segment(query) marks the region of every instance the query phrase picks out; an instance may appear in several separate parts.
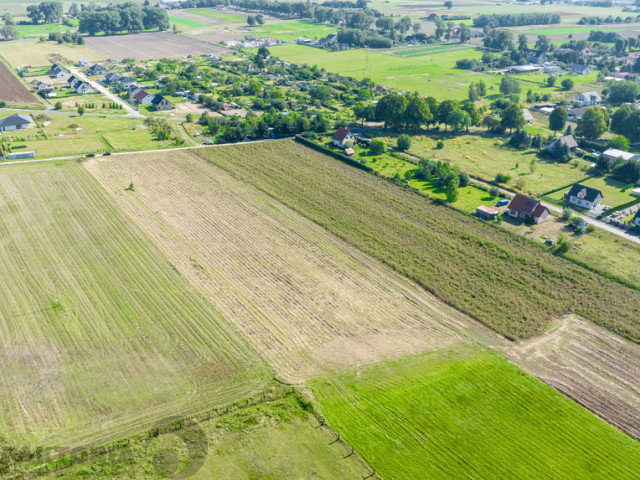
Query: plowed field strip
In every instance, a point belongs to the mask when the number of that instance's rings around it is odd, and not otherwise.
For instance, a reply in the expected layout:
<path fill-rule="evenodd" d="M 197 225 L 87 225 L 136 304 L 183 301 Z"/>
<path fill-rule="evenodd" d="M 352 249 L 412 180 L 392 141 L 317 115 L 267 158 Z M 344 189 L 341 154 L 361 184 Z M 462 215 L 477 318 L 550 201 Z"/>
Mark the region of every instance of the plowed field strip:
<path fill-rule="evenodd" d="M 0 61 L 0 100 L 3 101 L 14 104 L 31 104 L 38 103 L 38 101 L 18 78 L 13 73 L 1 59 Z"/>
<path fill-rule="evenodd" d="M 486 332 L 483 328 L 439 302 L 416 286 L 271 198 L 233 178 L 222 170 L 188 152 L 172 152 L 166 154 L 142 155 L 96 160 L 85 165 L 117 202 L 156 242 L 178 268 L 234 323 L 280 374 L 289 379 L 303 378 L 333 368 L 349 367 L 441 347 L 462 341 L 456 330 L 471 328 Z M 131 174 L 134 178 L 135 192 L 124 192 Z"/>

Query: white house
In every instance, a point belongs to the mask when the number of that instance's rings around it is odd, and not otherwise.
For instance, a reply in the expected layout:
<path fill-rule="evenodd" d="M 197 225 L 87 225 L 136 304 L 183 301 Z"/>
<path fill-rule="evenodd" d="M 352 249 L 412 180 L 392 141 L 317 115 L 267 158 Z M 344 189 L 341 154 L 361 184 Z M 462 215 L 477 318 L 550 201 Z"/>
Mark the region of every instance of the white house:
<path fill-rule="evenodd" d="M 134 99 L 139 105 L 151 104 L 154 99 L 154 95 L 148 92 L 141 88 L 134 89 L 130 93 L 130 97 Z"/>
<path fill-rule="evenodd" d="M 17 113 L 10 116 L 0 121 L 0 132 L 12 131 L 21 129 L 25 129 L 31 126 L 32 122 L 31 118 L 27 115 L 21 113 Z"/>
<path fill-rule="evenodd" d="M 582 106 L 593 106 L 598 105 L 602 103 L 602 98 L 598 92 L 594 91 L 589 91 L 591 92 L 581 93 L 573 102 L 581 105 Z"/>
<path fill-rule="evenodd" d="M 137 82 L 135 78 L 131 77 L 122 77 L 117 82 L 119 87 L 123 89 L 127 89 L 131 87 L 137 86 Z"/>
<path fill-rule="evenodd" d="M 571 65 L 567 67 L 567 71 L 571 73 L 574 73 L 582 75 L 591 73 L 591 71 L 590 67 L 586 65 L 576 64 L 571 64 Z"/>
<path fill-rule="evenodd" d="M 69 77 L 69 72 L 64 69 L 60 65 L 54 64 L 51 68 L 49 72 L 50 75 L 56 78 L 65 78 Z"/>
<path fill-rule="evenodd" d="M 76 93 L 80 94 L 84 94 L 91 93 L 94 91 L 90 84 L 86 82 L 82 82 L 77 85 L 75 89 Z"/>
<path fill-rule="evenodd" d="M 637 160 L 639 159 L 638 155 L 628 152 L 616 149 L 608 149 L 601 154 L 610 161 L 615 162 L 631 160 Z"/>
<path fill-rule="evenodd" d="M 567 202 L 572 205 L 591 210 L 599 205 L 604 195 L 599 190 L 579 184 L 574 184 L 570 190 L 566 193 L 564 197 Z"/>
<path fill-rule="evenodd" d="M 91 63 L 85 56 L 81 57 L 80 58 L 77 62 L 77 66 L 80 67 L 87 67 L 91 65 Z"/>
<path fill-rule="evenodd" d="M 344 127 L 339 127 L 334 135 L 332 136 L 331 143 L 341 148 L 345 148 L 349 142 L 354 143 L 355 139 L 350 130 Z"/>

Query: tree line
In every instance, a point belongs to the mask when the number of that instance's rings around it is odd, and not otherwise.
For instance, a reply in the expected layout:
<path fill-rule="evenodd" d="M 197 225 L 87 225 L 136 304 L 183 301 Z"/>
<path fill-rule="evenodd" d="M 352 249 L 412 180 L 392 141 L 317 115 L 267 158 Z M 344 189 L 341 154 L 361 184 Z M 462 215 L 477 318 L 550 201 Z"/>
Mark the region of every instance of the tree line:
<path fill-rule="evenodd" d="M 79 17 L 79 32 L 94 35 L 98 33 L 103 32 L 108 35 L 126 31 L 126 32 L 135 33 L 150 29 L 167 30 L 170 26 L 168 14 L 166 10 L 158 7 L 148 6 L 141 6 L 131 2 L 118 5 L 110 5 L 106 7 L 89 11 L 82 12 Z"/>
<path fill-rule="evenodd" d="M 487 27 L 491 28 L 502 27 L 509 27 L 531 25 L 537 25 L 556 24 L 561 22 L 561 18 L 559 14 L 543 13 L 521 13 L 519 14 L 482 14 L 475 18 L 473 22 L 474 26 L 480 28 Z"/>

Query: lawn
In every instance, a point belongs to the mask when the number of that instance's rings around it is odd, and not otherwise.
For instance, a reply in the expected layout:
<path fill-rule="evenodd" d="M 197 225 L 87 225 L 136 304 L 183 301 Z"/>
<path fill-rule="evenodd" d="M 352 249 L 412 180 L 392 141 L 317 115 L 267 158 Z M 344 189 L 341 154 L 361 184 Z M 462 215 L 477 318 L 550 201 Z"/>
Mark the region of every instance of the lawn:
<path fill-rule="evenodd" d="M 349 456 L 349 450 L 343 443 L 333 442 L 335 436 L 328 427 L 316 428 L 319 422 L 302 407 L 298 394 L 294 393 L 239 410 L 199 424 L 197 428 L 189 428 L 179 432 L 180 438 L 190 442 L 193 452 L 204 453 L 204 459 L 194 462 L 192 466 L 202 466 L 190 476 L 183 472 L 167 478 L 189 478 L 194 480 L 281 479 L 300 479 L 307 478 L 331 480 L 339 479 L 360 480 L 371 472 L 356 456 Z M 156 474 L 155 479 L 168 477 L 161 467 L 173 466 L 170 454 L 175 453 L 182 460 L 189 457 L 183 446 L 176 442 L 176 435 L 164 434 L 157 438 L 98 458 L 91 462 L 84 462 L 46 478 L 58 478 L 61 473 L 65 479 L 72 480 L 89 478 L 119 480 L 150 478 L 149 474 Z"/>
<path fill-rule="evenodd" d="M 325 36 L 337 33 L 337 27 L 329 25 L 310 23 L 296 20 L 279 23 L 253 27 L 248 27 L 252 34 L 263 36 L 268 36 L 277 38 L 284 41 L 291 41 L 296 40 L 301 37 L 305 37 L 311 39 L 327 37 Z M 320 52 L 322 50 L 312 49 L 316 52 Z M 302 47 L 306 49 L 311 47 Z"/>
<path fill-rule="evenodd" d="M 434 203 L 423 196 L 289 141 L 235 147 L 239 152 L 225 157 L 216 154 L 215 149 L 199 149 L 197 153 L 296 210 L 325 228 L 412 279 L 445 302 L 511 338 L 526 338 L 542 331 L 550 319 L 567 311 L 572 311 L 636 341 L 640 340 L 640 330 L 635 313 L 640 306 L 640 297 L 628 288 L 549 253 L 541 246 L 503 229 L 475 220 L 460 212 Z"/>
<path fill-rule="evenodd" d="M 230 23 L 246 23 L 246 17 L 239 15 L 213 9 L 201 8 L 197 8 L 195 9 L 188 9 L 185 11 L 199 15 L 224 21 Z"/>
<path fill-rule="evenodd" d="M 271 371 L 218 312 L 175 269 L 143 231 L 139 229 L 77 161 L 26 165 L 0 166 L 0 241 L 4 254 L 0 258 L 0 362 L 4 379 L 0 387 L 0 433 L 15 441 L 25 440 L 34 445 L 68 447 L 101 443 L 145 430 L 157 421 L 173 414 L 189 415 L 260 392 L 270 383 Z"/>
<path fill-rule="evenodd" d="M 632 188 L 630 188 L 625 191 L 622 190 L 627 184 L 620 182 L 609 176 L 603 177 L 593 177 L 580 183 L 586 186 L 600 190 L 603 195 L 603 199 L 601 203 L 613 207 L 627 203 L 635 199 L 631 194 Z M 557 202 L 563 202 L 564 198 L 564 194 L 570 189 L 552 193 L 549 197 Z"/>
<path fill-rule="evenodd" d="M 400 57 L 377 52 L 354 49 L 337 52 L 330 52 L 300 45 L 285 45 L 270 49 L 272 54 L 285 61 L 318 66 L 332 72 L 358 79 L 370 78 L 376 83 L 400 90 L 419 93 L 425 96 L 433 96 L 439 100 L 450 99 L 462 100 L 467 98 L 469 84 L 483 79 L 488 87 L 488 101 L 498 95 L 501 76 L 458 69 L 455 66 L 457 60 L 466 58 L 479 60 L 484 52 L 480 49 L 464 48 L 440 53 L 436 51 L 423 55 L 408 57 Z M 546 83 L 547 76 L 540 73 L 517 75 L 524 94 L 530 89 L 535 93 L 543 94 L 548 93 L 555 97 L 562 98 L 575 96 L 576 92 L 567 92 L 559 88 L 549 88 Z M 592 84 L 598 74 L 582 75 L 569 75 L 576 83 L 575 91 L 593 89 Z M 272 26 L 279 27 L 285 23 Z"/>
<path fill-rule="evenodd" d="M 188 28 L 194 28 L 209 27 L 212 25 L 197 20 L 180 16 L 170 15 L 169 19 L 170 23 L 175 24 L 179 27 Z"/>
<path fill-rule="evenodd" d="M 461 170 L 469 174 L 490 180 L 494 179 L 497 173 L 503 173 L 512 177 L 508 185 L 515 186 L 518 181 L 524 181 L 524 190 L 534 193 L 546 192 L 573 183 L 588 176 L 583 169 L 572 164 L 560 164 L 538 159 L 533 151 L 519 151 L 503 147 L 504 140 L 497 138 L 480 134 L 460 135 L 451 137 L 440 134 L 426 135 L 412 137 L 412 145 L 409 152 L 421 157 L 434 160 L 449 160 Z M 382 137 L 387 144 L 393 145 L 397 142 L 394 137 Z M 439 140 L 444 140 L 444 149 L 437 149 L 436 145 Z M 535 159 L 535 171 L 531 173 L 531 163 Z"/>
<path fill-rule="evenodd" d="M 75 26 L 70 26 L 62 24 L 50 24 L 28 25 L 16 25 L 18 32 L 18 37 L 21 38 L 46 36 L 50 33 L 63 33 L 68 31 L 75 32 L 78 24 L 78 20 L 73 19 L 72 22 Z"/>
<path fill-rule="evenodd" d="M 57 42 L 40 42 L 34 39 L 25 39 L 11 42 L 0 42 L 0 55 L 15 68 L 21 68 L 27 66 L 38 66 L 49 65 L 55 63 L 75 63 L 79 58 L 83 56 L 93 61 L 102 61 L 107 58 L 83 45 L 58 44 Z"/>
<path fill-rule="evenodd" d="M 167 148 L 171 145 L 171 141 L 154 141 L 151 132 L 144 127 L 141 120 L 128 118 L 67 115 L 49 115 L 51 124 L 43 128 L 46 137 L 40 133 L 40 129 L 32 128 L 13 134 L 4 134 L 3 139 L 15 139 L 10 143 L 15 146 L 25 145 L 24 150 L 35 151 L 37 158 L 47 158 L 63 156 L 83 155 L 89 153 L 102 153 L 108 151 L 132 151 Z"/>
<path fill-rule="evenodd" d="M 640 475 L 640 444 L 618 431 L 546 385 L 490 351 L 468 347 L 455 350 L 427 354 L 377 366 L 356 373 L 311 381 L 311 389 L 327 421 L 383 478 L 404 479 L 512 478 L 537 480 L 543 478 L 578 478 L 627 479 Z"/>

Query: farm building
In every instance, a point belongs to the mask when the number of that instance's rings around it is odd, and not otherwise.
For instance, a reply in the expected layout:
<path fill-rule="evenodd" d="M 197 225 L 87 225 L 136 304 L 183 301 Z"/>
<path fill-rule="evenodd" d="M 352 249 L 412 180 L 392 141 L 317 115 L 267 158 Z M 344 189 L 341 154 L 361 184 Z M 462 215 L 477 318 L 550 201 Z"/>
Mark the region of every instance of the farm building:
<path fill-rule="evenodd" d="M 158 111 L 169 110 L 174 108 L 174 104 L 161 95 L 155 95 L 155 96 L 151 102 L 152 106 Z"/>
<path fill-rule="evenodd" d="M 593 106 L 598 105 L 602 103 L 602 98 L 598 92 L 594 91 L 589 92 L 581 93 L 577 98 L 572 101 L 579 104 L 582 106 Z"/>
<path fill-rule="evenodd" d="M 582 208 L 592 209 L 598 206 L 603 197 L 602 192 L 594 188 L 589 187 L 576 183 L 572 187 L 564 196 L 565 200 L 572 205 L 578 206 Z"/>
<path fill-rule="evenodd" d="M 562 71 L 562 69 L 560 66 L 553 64 L 548 64 L 548 63 L 544 65 L 543 72 L 546 74 L 553 74 L 558 73 Z"/>
<path fill-rule="evenodd" d="M 6 158 L 12 160 L 19 159 L 35 158 L 35 153 L 32 151 L 24 151 L 23 152 L 19 152 L 9 153 Z"/>
<path fill-rule="evenodd" d="M 0 121 L 0 132 L 4 132 L 17 130 L 29 128 L 31 126 L 32 122 L 31 118 L 27 115 L 20 113 L 16 113 Z"/>
<path fill-rule="evenodd" d="M 632 160 L 637 160 L 639 159 L 638 155 L 628 152 L 616 149 L 609 148 L 601 154 L 611 162 L 616 162 Z"/>
<path fill-rule="evenodd" d="M 534 223 L 538 224 L 545 220 L 549 215 L 549 211 L 539 200 L 531 198 L 521 194 L 516 194 L 508 205 L 505 213 L 510 216 L 522 220 L 527 220 L 531 219 Z"/>
<path fill-rule="evenodd" d="M 527 64 L 529 65 L 519 65 L 513 66 L 509 68 L 512 73 L 529 73 L 538 71 L 542 68 L 541 67 L 537 65 Z"/>
<path fill-rule="evenodd" d="M 531 125 L 534 119 L 534 118 L 527 108 L 522 110 L 524 120 L 527 125 Z"/>
<path fill-rule="evenodd" d="M 477 216 L 486 220 L 495 220 L 499 214 L 499 210 L 489 207 L 482 205 L 477 207 L 476 212 L 475 212 Z"/>
<path fill-rule="evenodd" d="M 334 135 L 332 136 L 331 141 L 332 144 L 341 148 L 345 148 L 349 142 L 354 142 L 355 138 L 349 129 L 343 127 L 339 127 Z"/>
<path fill-rule="evenodd" d="M 585 65 L 575 64 L 575 63 L 568 66 L 567 69 L 568 72 L 583 75 L 591 73 L 591 70 L 589 66 Z"/>

